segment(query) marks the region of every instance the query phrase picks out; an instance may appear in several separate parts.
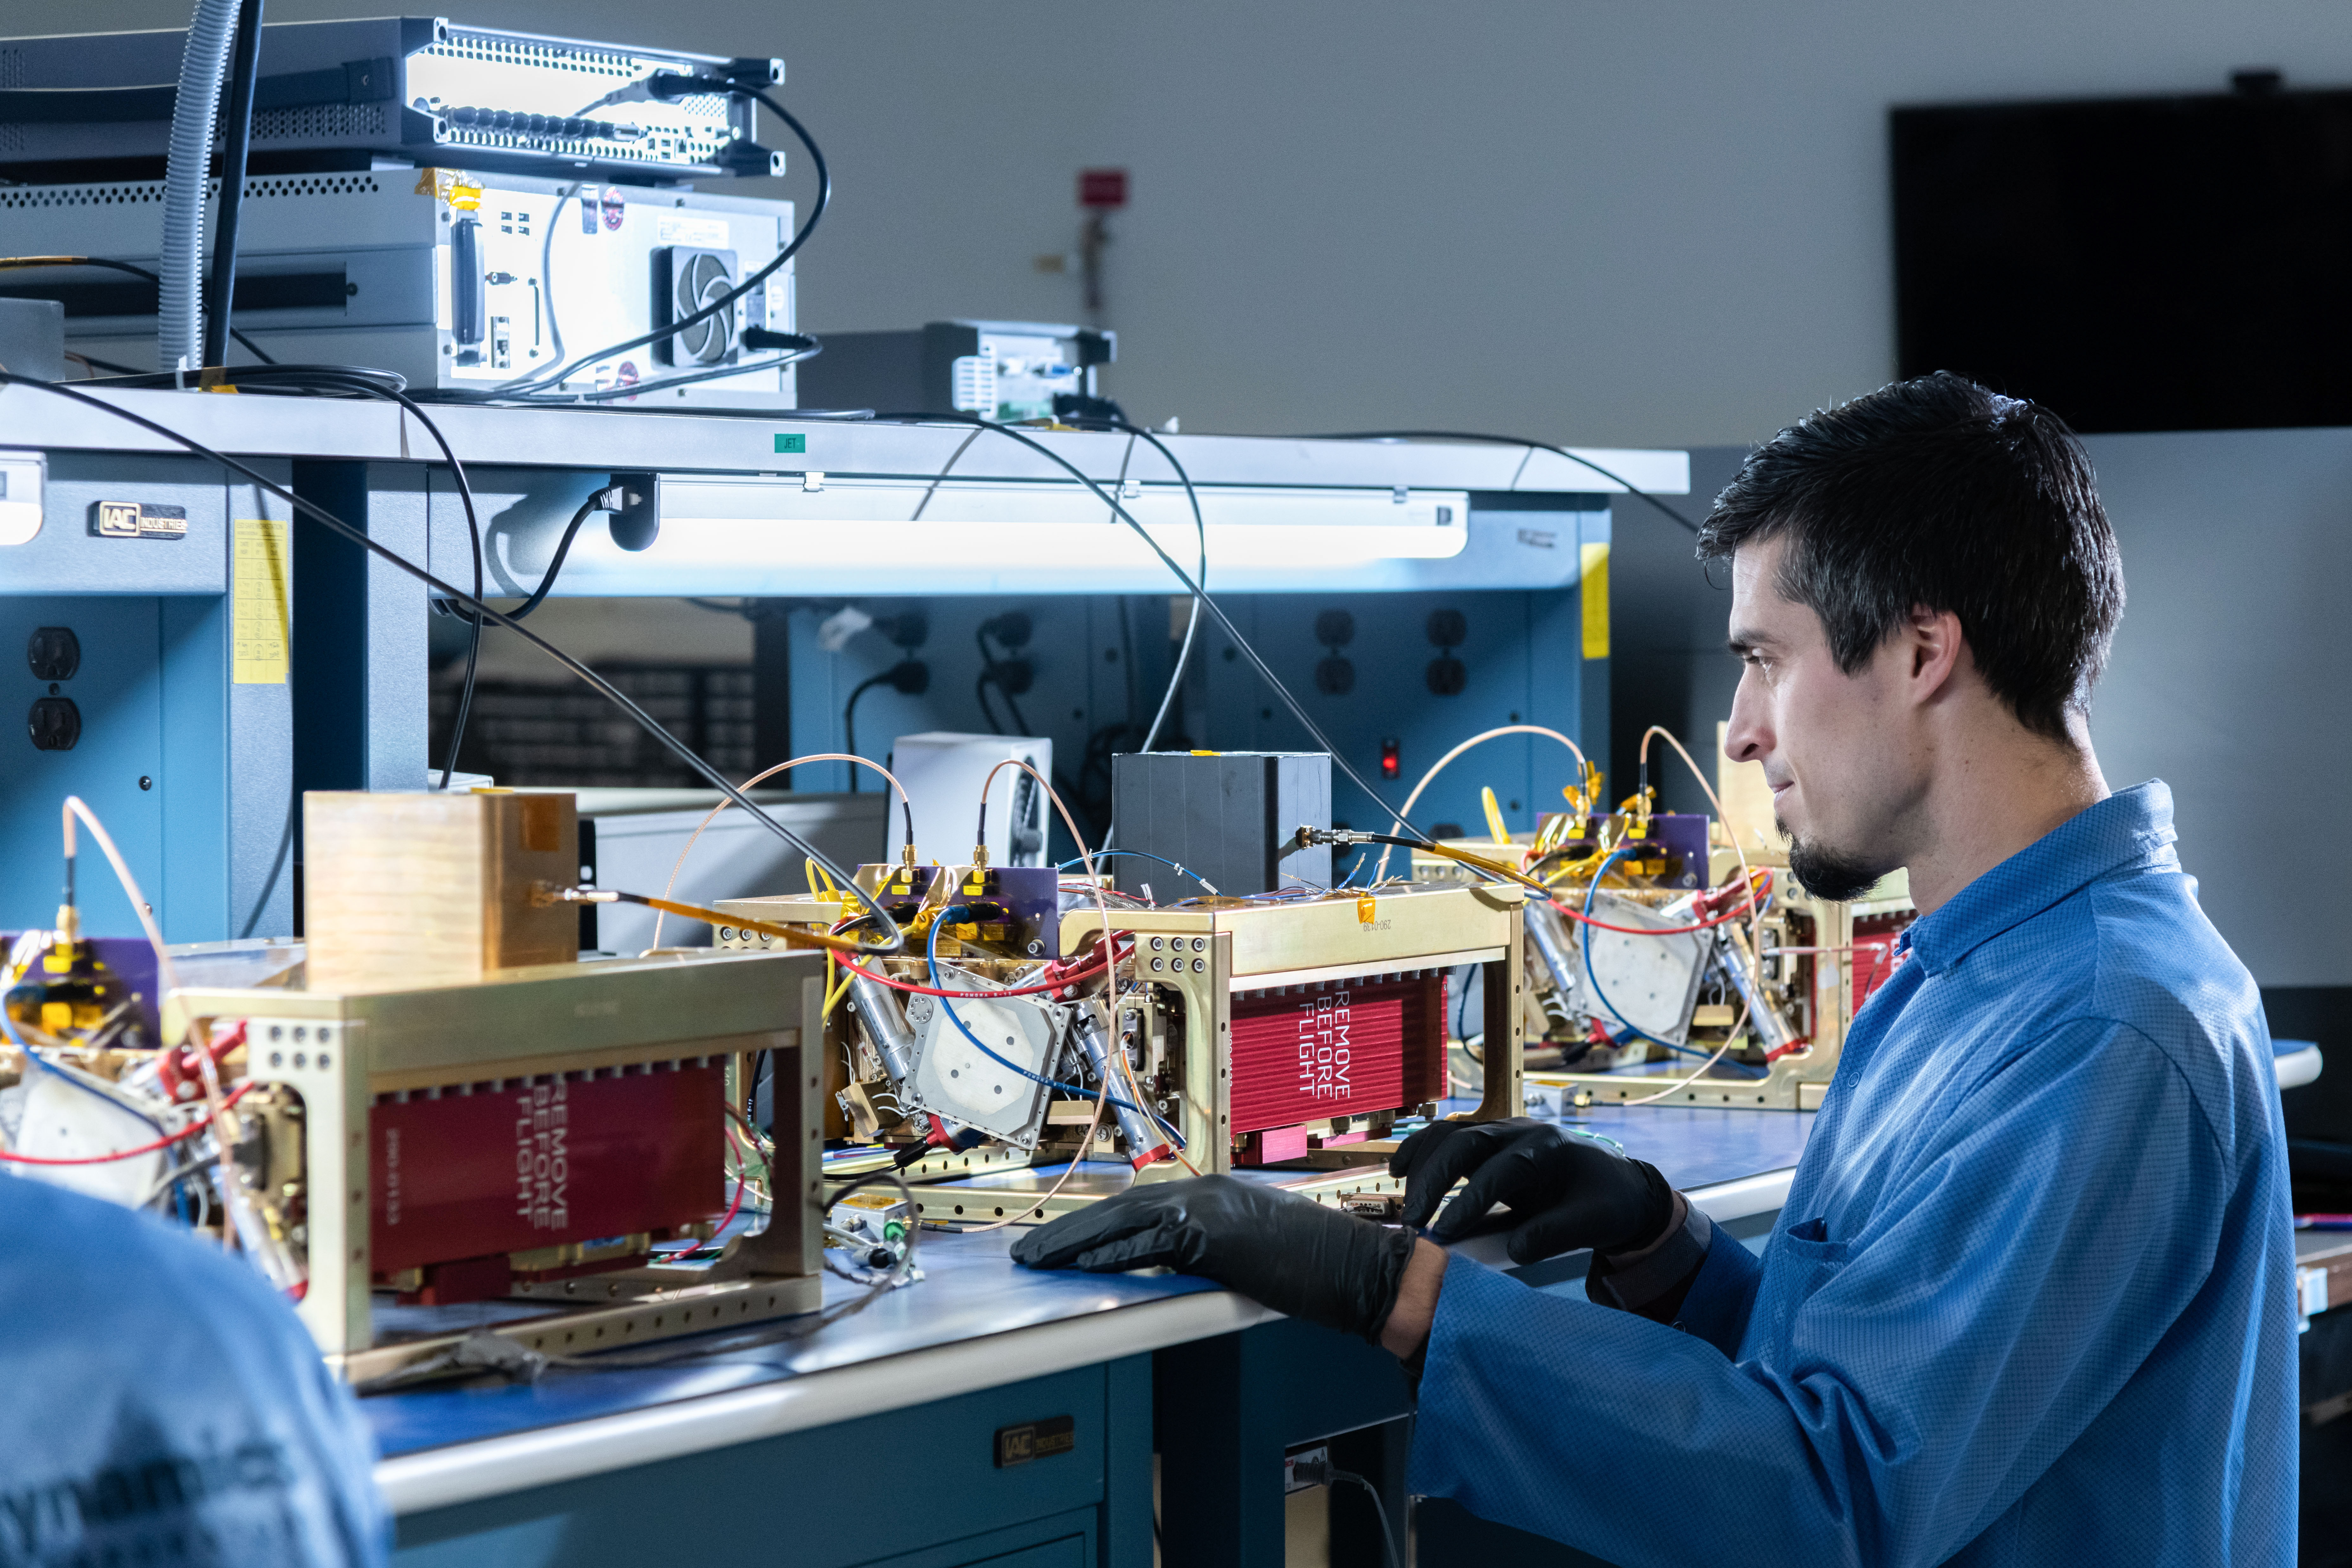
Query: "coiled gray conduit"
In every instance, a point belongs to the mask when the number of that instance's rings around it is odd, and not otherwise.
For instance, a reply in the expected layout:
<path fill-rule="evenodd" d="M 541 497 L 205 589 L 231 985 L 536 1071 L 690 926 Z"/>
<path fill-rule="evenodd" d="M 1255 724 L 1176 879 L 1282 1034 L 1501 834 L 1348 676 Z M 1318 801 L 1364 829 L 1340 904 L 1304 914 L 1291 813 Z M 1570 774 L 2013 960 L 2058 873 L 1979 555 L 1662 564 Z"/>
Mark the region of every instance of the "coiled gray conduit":
<path fill-rule="evenodd" d="M 170 133 L 161 251 L 158 369 L 168 372 L 202 363 L 200 279 L 204 273 L 203 232 L 215 123 L 237 9 L 237 0 L 199 0 L 187 34 Z"/>

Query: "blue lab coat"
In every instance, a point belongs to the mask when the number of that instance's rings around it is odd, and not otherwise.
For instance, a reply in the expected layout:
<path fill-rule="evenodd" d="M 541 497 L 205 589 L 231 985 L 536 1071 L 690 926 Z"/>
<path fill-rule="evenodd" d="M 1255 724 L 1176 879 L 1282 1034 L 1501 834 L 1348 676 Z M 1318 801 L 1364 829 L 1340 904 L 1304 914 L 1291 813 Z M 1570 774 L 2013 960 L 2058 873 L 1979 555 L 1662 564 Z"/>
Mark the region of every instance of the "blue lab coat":
<path fill-rule="evenodd" d="M 314 1342 L 286 1301 L 247 1264 L 143 1214 L 30 1180 L 0 1173 L 0 1566 L 119 1564 L 152 1568 L 317 1568 L 383 1563 L 391 1531 L 372 1479 L 373 1447 L 350 1394 L 328 1373 Z"/>
<path fill-rule="evenodd" d="M 2295 1555 L 2296 1408 L 2292 1231 L 2284 1134 L 2265 1026 L 2252 980 L 2200 910 L 2174 849 L 2169 790 L 2156 781 L 2111 796 L 1984 876 L 1913 929 L 1901 965 L 1860 1014 L 1761 1261 L 1718 1230 L 1673 1324 L 1535 1289 L 1457 1257 L 1448 1267 L 1427 1355 L 1410 1486 L 1622 1564 L 2292 1564 Z"/>

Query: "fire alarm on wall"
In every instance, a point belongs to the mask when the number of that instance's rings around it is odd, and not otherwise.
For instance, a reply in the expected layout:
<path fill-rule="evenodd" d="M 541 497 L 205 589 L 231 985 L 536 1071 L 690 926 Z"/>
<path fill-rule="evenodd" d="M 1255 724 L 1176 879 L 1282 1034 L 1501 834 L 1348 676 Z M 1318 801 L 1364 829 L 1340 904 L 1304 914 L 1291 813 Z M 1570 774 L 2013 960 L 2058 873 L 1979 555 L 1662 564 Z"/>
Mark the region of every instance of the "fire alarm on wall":
<path fill-rule="evenodd" d="M 1097 168 L 1082 170 L 1078 175 L 1078 205 L 1083 208 L 1093 210 L 1122 209 L 1128 202 L 1128 171 L 1123 168 Z"/>

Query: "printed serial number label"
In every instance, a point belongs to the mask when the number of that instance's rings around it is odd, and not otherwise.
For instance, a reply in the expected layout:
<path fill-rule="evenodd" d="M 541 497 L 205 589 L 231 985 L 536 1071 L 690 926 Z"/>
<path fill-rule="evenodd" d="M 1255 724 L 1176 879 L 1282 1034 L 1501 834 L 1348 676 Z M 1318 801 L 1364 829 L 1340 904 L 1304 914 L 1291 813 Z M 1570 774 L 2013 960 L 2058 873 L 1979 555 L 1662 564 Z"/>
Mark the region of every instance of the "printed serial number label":
<path fill-rule="evenodd" d="M 994 1435 L 994 1466 L 1001 1468 L 1073 1452 L 1076 1446 L 1074 1416 L 1065 1415 L 999 1428 Z"/>

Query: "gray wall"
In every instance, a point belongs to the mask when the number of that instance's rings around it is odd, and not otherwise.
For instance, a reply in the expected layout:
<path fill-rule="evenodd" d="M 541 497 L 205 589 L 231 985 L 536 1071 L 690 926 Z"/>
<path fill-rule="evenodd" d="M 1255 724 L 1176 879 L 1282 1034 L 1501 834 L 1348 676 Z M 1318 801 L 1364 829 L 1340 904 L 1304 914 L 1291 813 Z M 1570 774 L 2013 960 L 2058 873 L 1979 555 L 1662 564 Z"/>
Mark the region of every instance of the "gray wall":
<path fill-rule="evenodd" d="M 1135 205 L 1118 221 L 1108 313 L 1127 355 L 1108 382 L 1138 417 L 1262 433 L 1439 422 L 1595 443 L 1676 446 L 1754 441 L 1812 406 L 1882 383 L 1893 364 L 1884 110 L 1895 101 L 2220 89 L 2231 67 L 2275 64 L 2304 84 L 2352 79 L 2352 33 L 2340 5 L 2309 0 L 2005 0 L 1943 6 L 1838 0 L 1694 0 L 1669 6 L 1508 0 L 1439 7 L 1407 0 L 1200 0 L 1160 5 L 963 0 L 818 5 L 716 0 L 652 11 L 620 0 L 467 0 L 457 20 L 789 59 L 791 97 L 824 144 L 839 176 L 838 205 L 803 264 L 803 320 L 818 331 L 908 325 L 940 315 L 1071 317 L 1079 308 L 1074 279 L 1037 273 L 1032 259 L 1075 241 L 1074 172 L 1093 163 L 1130 167 Z M 190 0 L 100 0 L 70 10 L 14 6 L 10 31 L 180 25 Z M 271 0 L 277 19 L 365 13 L 357 0 Z"/>
<path fill-rule="evenodd" d="M 2124 556 L 2129 605 L 2093 711 L 2093 735 L 2108 781 L 2117 788 L 2158 776 L 2173 788 L 2183 864 L 2200 879 L 2202 907 L 2265 987 L 2352 985 L 2352 952 L 2341 890 L 2352 882 L 2352 838 L 2341 823 L 2352 750 L 2341 648 L 2344 593 L 2352 573 L 2352 430 L 2104 437 L 2087 442 Z M 1622 501 L 1615 509 L 1618 666 L 1613 700 L 1619 780 L 1631 788 L 1631 740 L 1653 721 L 1676 727 L 1696 750 L 1727 714 L 1738 668 L 1721 650 L 1728 594 L 1710 588 L 1689 558 L 1687 533 Z M 1739 448 L 1693 451 L 1693 516 L 1738 466 Z M 1678 764 L 1661 774 L 1669 805 L 1700 809 Z"/>

